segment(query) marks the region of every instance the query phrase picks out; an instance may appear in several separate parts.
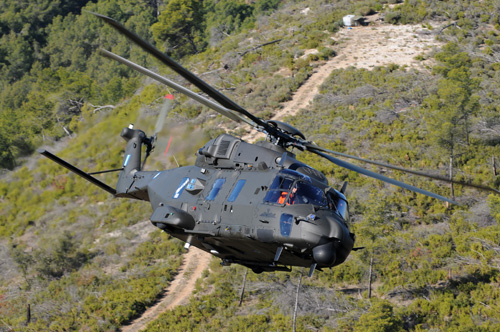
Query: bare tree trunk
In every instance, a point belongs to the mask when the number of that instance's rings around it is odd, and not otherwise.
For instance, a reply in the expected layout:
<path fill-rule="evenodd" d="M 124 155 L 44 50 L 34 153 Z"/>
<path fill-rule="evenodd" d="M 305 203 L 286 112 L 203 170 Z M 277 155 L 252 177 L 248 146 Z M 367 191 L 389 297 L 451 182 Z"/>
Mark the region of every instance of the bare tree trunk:
<path fill-rule="evenodd" d="M 293 332 L 296 332 L 296 320 L 298 305 L 299 293 L 302 277 L 302 268 L 301 270 L 299 280 L 297 287 L 296 295 L 295 306 L 293 316 Z"/>
<path fill-rule="evenodd" d="M 451 154 L 450 157 L 449 173 L 449 177 L 450 181 L 451 181 L 453 180 L 453 154 Z M 455 200 L 454 191 L 454 184 L 451 182 L 450 182 L 451 198 L 453 200 Z"/>
<path fill-rule="evenodd" d="M 450 181 L 453 181 L 453 153 L 454 152 L 450 153 L 450 164 L 448 172 L 450 173 L 449 175 Z M 454 200 L 455 200 L 455 189 L 453 186 L 453 182 L 450 182 L 450 189 L 451 199 Z M 446 208 L 449 209 L 450 207 L 450 203 L 446 202 Z"/>
<path fill-rule="evenodd" d="M 495 161 L 495 157 L 493 155 L 492 158 L 492 167 L 493 175 L 496 176 L 497 176 L 497 173 Z"/>
<path fill-rule="evenodd" d="M 153 3 L 153 14 L 155 18 L 158 18 L 159 14 L 160 16 L 159 5 L 159 0 L 154 0 Z"/>
<path fill-rule="evenodd" d="M 266 46 L 275 43 L 279 42 L 283 39 L 278 39 L 258 45 L 252 48 L 242 52 L 238 52 L 238 53 L 240 56 L 244 56 L 246 54 L 250 52 L 258 49 L 264 46 Z"/>
<path fill-rule="evenodd" d="M 26 325 L 28 325 L 30 323 L 31 319 L 31 310 L 29 302 L 27 305 L 27 310 Z"/>
<path fill-rule="evenodd" d="M 69 136 L 71 136 L 71 133 L 69 131 L 60 120 L 59 116 L 56 116 L 56 120 L 59 125 L 61 126 L 65 133 Z"/>
<path fill-rule="evenodd" d="M 368 295 L 368 299 L 372 298 L 371 297 L 372 291 L 372 276 L 373 260 L 373 256 L 371 256 L 370 261 L 369 278 Z"/>
<path fill-rule="evenodd" d="M 467 146 L 470 146 L 470 141 L 468 121 L 468 116 L 465 116 L 465 126 L 466 142 Z"/>
<path fill-rule="evenodd" d="M 158 18 L 158 17 L 160 13 L 159 8 L 159 4 L 160 0 L 147 0 L 145 1 L 148 6 L 151 7 L 151 12 L 153 16 L 153 17 Z"/>
<path fill-rule="evenodd" d="M 194 53 L 197 54 L 199 53 L 195 43 L 194 40 L 191 35 L 187 35 L 189 36 L 186 36 L 186 38 L 190 44 L 193 48 Z"/>
<path fill-rule="evenodd" d="M 94 107 L 93 113 L 95 114 L 97 112 L 102 110 L 103 109 L 108 108 L 113 109 L 117 107 L 113 105 L 95 105 L 89 104 L 93 107 Z"/>
<path fill-rule="evenodd" d="M 248 272 L 248 268 L 246 269 L 245 270 L 245 271 L 243 283 L 240 295 L 239 306 L 243 305 L 242 304 L 244 294 L 246 283 L 247 276 Z"/>
<path fill-rule="evenodd" d="M 454 22 L 452 23 L 447 25 L 442 28 L 441 29 L 439 32 L 440 35 L 445 29 L 449 27 L 454 26 L 460 29 L 462 29 L 456 24 L 458 23 Z"/>

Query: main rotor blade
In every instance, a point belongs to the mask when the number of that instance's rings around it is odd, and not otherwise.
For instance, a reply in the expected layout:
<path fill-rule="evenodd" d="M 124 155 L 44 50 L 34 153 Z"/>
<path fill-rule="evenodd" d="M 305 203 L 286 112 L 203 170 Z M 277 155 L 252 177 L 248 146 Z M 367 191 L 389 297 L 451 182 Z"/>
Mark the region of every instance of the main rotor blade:
<path fill-rule="evenodd" d="M 413 191 L 427 196 L 458 205 L 456 202 L 440 195 L 424 190 L 402 182 L 362 168 L 321 152 L 317 150 L 311 149 L 307 149 L 310 151 L 321 156 L 326 159 L 339 166 L 373 178 L 395 185 L 405 189 Z"/>
<path fill-rule="evenodd" d="M 214 88 L 194 74 L 166 55 L 148 42 L 143 39 L 133 32 L 126 29 L 123 25 L 111 18 L 94 12 L 89 12 L 92 14 L 103 20 L 143 49 L 168 66 L 177 73 L 211 97 L 223 106 L 244 115 L 259 125 L 267 128 L 266 124 L 257 117 L 253 115 Z"/>
<path fill-rule="evenodd" d="M 492 192 L 500 194 L 500 191 L 490 187 L 461 181 L 454 180 L 444 177 L 438 175 L 434 175 L 418 171 L 403 168 L 389 164 L 383 163 L 362 158 L 350 155 L 327 149 L 311 144 L 306 144 L 306 147 L 309 151 L 314 152 L 311 150 L 321 151 L 352 159 L 386 168 L 392 169 L 415 175 L 429 178 L 446 182 L 474 188 L 478 189 Z"/>
<path fill-rule="evenodd" d="M 104 56 L 122 63 L 135 70 L 156 80 L 161 83 L 166 85 L 178 91 L 223 115 L 237 122 L 242 121 L 258 129 L 257 125 L 251 121 L 241 116 L 233 111 L 226 108 L 194 92 L 158 74 L 113 53 L 103 49 L 99 49 L 99 52 Z"/>
<path fill-rule="evenodd" d="M 214 99 L 220 104 L 225 107 L 247 117 L 254 123 L 253 127 L 259 131 L 265 130 L 264 131 L 277 139 L 282 139 L 288 142 L 296 142 L 297 140 L 265 122 L 252 114 L 201 79 L 197 76 L 160 51 L 155 47 L 134 33 L 125 28 L 123 25 L 109 17 L 89 11 L 89 12 L 109 24 L 119 32 L 126 36 L 144 50 L 152 55 L 204 92 Z"/>
<path fill-rule="evenodd" d="M 97 186 L 111 194 L 116 196 L 116 190 L 99 180 L 94 177 L 89 173 L 85 172 L 82 170 L 62 159 L 48 151 L 44 149 L 38 149 L 37 152 L 57 163 L 62 166 L 75 173 L 81 177 Z"/>

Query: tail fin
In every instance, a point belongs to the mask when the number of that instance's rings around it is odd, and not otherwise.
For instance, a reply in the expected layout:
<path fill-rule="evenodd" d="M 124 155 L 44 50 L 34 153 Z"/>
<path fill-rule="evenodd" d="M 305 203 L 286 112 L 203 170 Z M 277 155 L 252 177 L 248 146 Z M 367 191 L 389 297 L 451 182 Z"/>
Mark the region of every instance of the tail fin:
<path fill-rule="evenodd" d="M 134 129 L 132 124 L 128 128 L 124 128 L 121 133 L 121 136 L 127 143 L 123 165 L 123 169 L 120 173 L 116 187 L 117 197 L 126 197 L 144 200 L 149 200 L 145 186 L 147 185 L 149 178 L 143 174 L 139 176 L 136 174 L 142 170 L 141 159 L 141 154 L 142 146 L 146 144 L 146 157 L 152 149 L 152 137 L 147 137 L 142 130 Z"/>
<path fill-rule="evenodd" d="M 125 153 L 125 158 L 123 164 L 124 171 L 121 173 L 127 176 L 132 175 L 136 172 L 142 170 L 141 161 L 141 153 L 142 145 L 146 144 L 147 148 L 151 150 L 151 139 L 146 136 L 142 130 L 133 129 L 133 125 L 131 125 L 123 129 L 121 133 L 121 137 L 127 142 Z"/>

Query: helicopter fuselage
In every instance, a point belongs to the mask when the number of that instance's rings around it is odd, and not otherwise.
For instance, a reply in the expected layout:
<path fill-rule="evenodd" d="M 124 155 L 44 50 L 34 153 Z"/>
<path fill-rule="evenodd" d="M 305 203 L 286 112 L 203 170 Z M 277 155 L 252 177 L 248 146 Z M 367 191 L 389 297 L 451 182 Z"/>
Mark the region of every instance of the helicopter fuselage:
<path fill-rule="evenodd" d="M 222 259 L 223 264 L 237 263 L 252 268 L 255 272 L 281 270 L 288 270 L 288 266 L 332 267 L 343 262 L 353 248 L 354 236 L 349 232 L 347 202 L 343 194 L 331 188 L 323 174 L 295 159 L 295 155 L 276 145 L 266 142 L 250 144 L 230 135 L 224 134 L 209 142 L 198 151 L 195 165 L 162 171 L 150 172 L 129 170 L 130 176 L 121 177 L 123 192 L 118 191 L 117 196 L 133 197 L 150 201 L 154 211 L 150 219 L 155 226 L 186 242 L 187 246 L 193 245 Z M 140 156 L 131 156 L 140 152 L 134 140 L 128 140 L 124 165 L 126 173 L 129 160 L 140 160 Z M 132 130 L 135 136 L 141 136 L 139 131 Z M 130 181 L 124 186 L 126 177 Z"/>

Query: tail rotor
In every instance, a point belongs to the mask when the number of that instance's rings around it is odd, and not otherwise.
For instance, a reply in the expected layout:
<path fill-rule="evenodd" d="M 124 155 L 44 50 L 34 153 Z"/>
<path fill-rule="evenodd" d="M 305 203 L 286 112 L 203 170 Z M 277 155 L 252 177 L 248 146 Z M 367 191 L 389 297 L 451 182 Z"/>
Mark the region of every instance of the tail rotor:
<path fill-rule="evenodd" d="M 165 120 L 169 112 L 172 108 L 174 104 L 174 97 L 171 93 L 164 96 L 164 101 L 159 114 L 156 122 L 154 134 L 146 142 L 146 153 L 142 164 L 141 169 L 144 169 L 145 164 L 151 152 L 154 150 L 157 139 L 158 133 L 164 128 Z"/>

